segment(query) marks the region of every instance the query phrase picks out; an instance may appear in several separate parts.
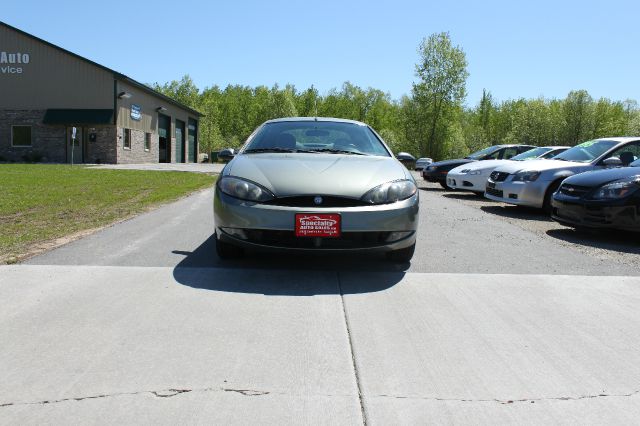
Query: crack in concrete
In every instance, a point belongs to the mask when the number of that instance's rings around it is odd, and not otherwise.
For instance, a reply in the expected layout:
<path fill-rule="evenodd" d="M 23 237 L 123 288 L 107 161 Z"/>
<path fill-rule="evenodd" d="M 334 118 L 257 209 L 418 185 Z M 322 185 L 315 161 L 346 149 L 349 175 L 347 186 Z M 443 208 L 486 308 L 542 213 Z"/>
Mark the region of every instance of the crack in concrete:
<path fill-rule="evenodd" d="M 250 389 L 238 389 L 218 387 L 209 387 L 211 388 L 191 389 L 184 389 L 172 388 L 154 391 L 121 392 L 109 394 L 102 394 L 79 397 L 64 398 L 55 400 L 46 400 L 26 402 L 18 402 L 0 403 L 0 408 L 13 406 L 30 405 L 43 405 L 60 403 L 74 401 L 81 401 L 94 399 L 109 398 L 123 396 L 133 396 L 149 394 L 157 398 L 170 398 L 184 393 L 195 392 L 234 392 L 246 396 L 261 396 L 268 395 L 272 392 Z"/>
<path fill-rule="evenodd" d="M 374 398 L 415 399 L 428 401 L 449 402 L 468 402 L 472 403 L 483 402 L 489 402 L 498 403 L 503 405 L 517 403 L 532 403 L 544 401 L 574 401 L 587 399 L 604 398 L 622 398 L 631 397 L 640 394 L 640 389 L 626 394 L 605 394 L 605 393 L 586 395 L 574 396 L 548 397 L 534 398 L 510 399 L 468 399 L 446 398 L 431 397 L 409 396 L 390 395 L 384 394 L 373 396 Z"/>
<path fill-rule="evenodd" d="M 193 390 L 189 389 L 166 389 L 168 390 L 156 391 L 151 391 L 152 394 L 157 397 L 162 398 L 169 398 L 179 394 L 191 392 Z"/>
<path fill-rule="evenodd" d="M 369 426 L 367 409 L 366 409 L 359 370 L 356 356 L 355 354 L 353 342 L 351 334 L 351 329 L 345 303 L 343 290 L 339 272 L 336 272 L 336 276 L 339 290 L 340 292 L 341 304 L 344 322 L 351 359 L 355 382 L 358 394 L 358 402 L 359 402 L 363 426 Z"/>
<path fill-rule="evenodd" d="M 225 392 L 232 392 L 239 393 L 246 396 L 261 396 L 270 394 L 270 392 L 247 389 L 235 389 L 223 388 L 222 390 Z"/>

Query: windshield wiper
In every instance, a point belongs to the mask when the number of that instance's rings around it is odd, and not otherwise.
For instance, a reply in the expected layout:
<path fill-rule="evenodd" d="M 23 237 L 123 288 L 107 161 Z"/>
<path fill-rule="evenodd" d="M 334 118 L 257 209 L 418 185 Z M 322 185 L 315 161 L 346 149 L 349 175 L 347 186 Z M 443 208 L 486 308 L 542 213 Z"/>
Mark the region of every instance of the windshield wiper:
<path fill-rule="evenodd" d="M 370 155 L 368 154 L 354 151 L 346 150 L 324 148 L 322 149 L 317 149 L 305 151 L 300 151 L 303 152 L 313 152 L 330 153 L 343 154 L 364 155 Z"/>
<path fill-rule="evenodd" d="M 286 153 L 297 152 L 297 150 L 293 149 L 282 148 L 276 147 L 272 147 L 274 148 L 260 148 L 248 149 L 242 152 L 245 153 Z"/>

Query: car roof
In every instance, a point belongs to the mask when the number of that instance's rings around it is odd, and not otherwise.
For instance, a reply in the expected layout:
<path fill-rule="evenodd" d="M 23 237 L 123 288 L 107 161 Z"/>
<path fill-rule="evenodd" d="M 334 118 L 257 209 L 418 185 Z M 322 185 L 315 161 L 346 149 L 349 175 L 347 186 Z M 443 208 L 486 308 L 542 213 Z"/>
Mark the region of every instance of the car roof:
<path fill-rule="evenodd" d="M 621 143 L 626 142 L 630 142 L 640 140 L 640 136 L 636 136 L 632 137 L 607 137 L 597 138 L 594 140 L 607 140 Z"/>
<path fill-rule="evenodd" d="M 544 146 L 541 148 L 547 148 L 552 150 L 557 149 L 568 149 L 571 147 L 569 146 Z"/>
<path fill-rule="evenodd" d="M 493 145 L 493 146 L 502 148 L 507 147 L 511 147 L 526 146 L 530 146 L 534 147 L 533 145 L 525 144 L 499 144 L 497 145 Z"/>
<path fill-rule="evenodd" d="M 357 125 L 368 126 L 364 123 L 359 121 L 338 118 L 328 117 L 284 117 L 266 121 L 265 124 L 269 123 L 284 122 L 306 122 L 310 121 L 327 122 L 335 122 L 357 124 Z"/>

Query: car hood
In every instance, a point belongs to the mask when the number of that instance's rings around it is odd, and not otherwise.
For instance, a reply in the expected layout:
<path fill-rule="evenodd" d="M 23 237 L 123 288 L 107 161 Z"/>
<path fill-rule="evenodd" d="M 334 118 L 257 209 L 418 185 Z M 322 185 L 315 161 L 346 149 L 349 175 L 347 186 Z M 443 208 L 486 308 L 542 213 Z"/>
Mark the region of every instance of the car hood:
<path fill-rule="evenodd" d="M 476 161 L 477 160 L 465 159 L 452 159 L 450 160 L 445 160 L 437 162 L 432 163 L 428 166 L 431 167 L 435 166 L 439 168 L 441 167 L 450 169 L 456 167 L 456 166 Z"/>
<path fill-rule="evenodd" d="M 542 172 L 549 171 L 560 171 L 565 170 L 569 171 L 586 170 L 594 167 L 591 163 L 583 163 L 549 159 L 531 159 L 533 160 L 521 161 L 511 161 L 507 164 L 502 165 L 496 168 L 495 171 L 504 172 L 512 174 L 522 170 L 533 170 Z"/>
<path fill-rule="evenodd" d="M 625 167 L 621 168 L 617 168 L 604 170 L 593 171 L 572 176 L 564 181 L 573 185 L 588 187 L 595 187 L 603 185 L 610 182 L 634 176 L 640 176 L 640 167 Z"/>
<path fill-rule="evenodd" d="M 279 197 L 301 195 L 332 195 L 345 197 L 358 198 L 374 187 L 386 182 L 402 179 L 413 179 L 408 171 L 399 161 L 391 157 L 332 154 L 293 153 L 289 154 L 275 153 L 265 153 L 263 154 L 245 154 L 236 156 L 225 168 L 224 175 L 232 175 L 258 183 Z"/>

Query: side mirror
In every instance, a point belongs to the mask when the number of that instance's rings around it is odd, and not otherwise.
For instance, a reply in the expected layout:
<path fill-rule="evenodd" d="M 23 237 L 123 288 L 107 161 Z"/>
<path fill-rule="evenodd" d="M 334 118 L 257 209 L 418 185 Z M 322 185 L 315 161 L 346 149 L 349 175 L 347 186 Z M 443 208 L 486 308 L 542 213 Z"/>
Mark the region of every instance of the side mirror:
<path fill-rule="evenodd" d="M 416 159 L 411 154 L 404 152 L 400 152 L 396 154 L 396 158 L 404 165 L 409 169 L 411 169 L 415 168 Z"/>
<path fill-rule="evenodd" d="M 227 162 L 231 160 L 235 157 L 235 151 L 233 148 L 229 148 L 223 150 L 218 153 L 218 158 L 223 161 Z"/>
<path fill-rule="evenodd" d="M 606 167 L 619 167 L 624 166 L 622 162 L 619 158 L 615 157 L 610 157 L 602 161 L 602 164 Z"/>

